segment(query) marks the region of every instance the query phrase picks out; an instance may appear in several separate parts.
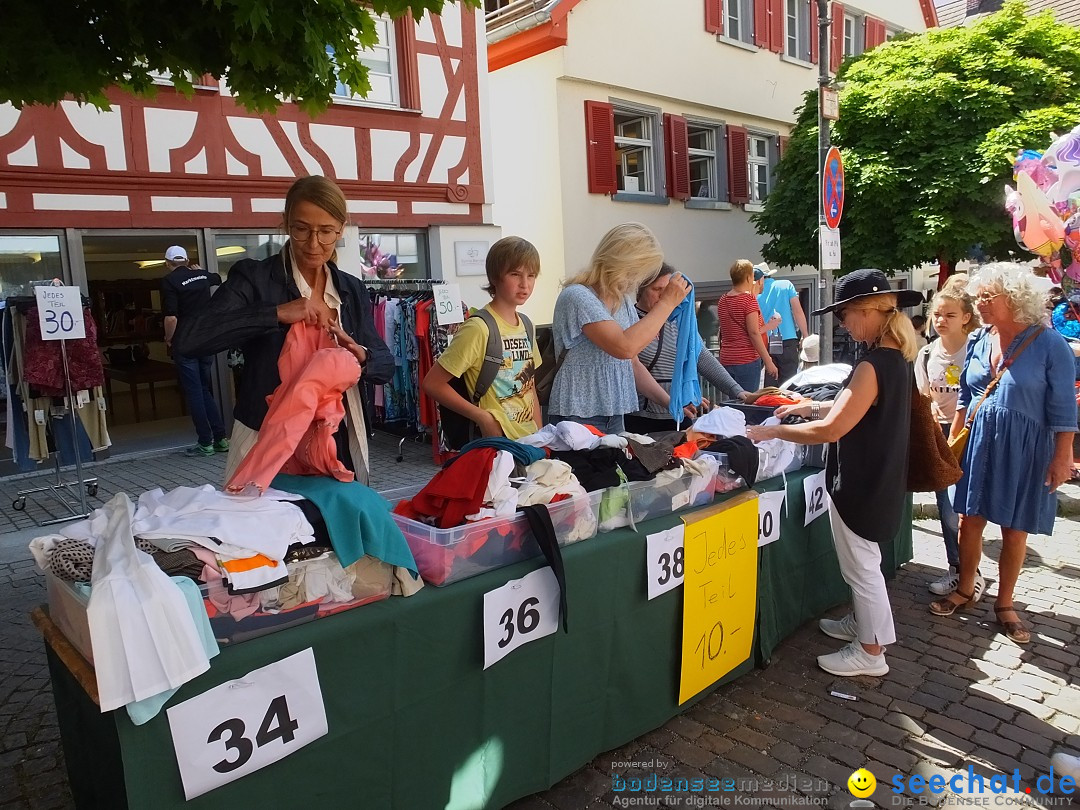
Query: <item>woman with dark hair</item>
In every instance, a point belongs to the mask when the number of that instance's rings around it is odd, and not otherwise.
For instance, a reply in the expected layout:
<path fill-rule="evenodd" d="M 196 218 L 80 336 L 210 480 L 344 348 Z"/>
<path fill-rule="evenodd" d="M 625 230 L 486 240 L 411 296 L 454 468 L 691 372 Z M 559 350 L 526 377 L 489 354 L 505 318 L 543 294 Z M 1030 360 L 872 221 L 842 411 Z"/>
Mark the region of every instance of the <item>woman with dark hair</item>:
<path fill-rule="evenodd" d="M 670 394 L 675 365 L 679 333 L 675 322 L 670 320 L 664 323 L 656 337 L 638 353 L 638 359 L 661 387 Z M 697 369 L 700 378 L 709 382 L 730 399 L 744 401 L 749 395 L 733 378 L 698 337 Z M 642 409 L 625 417 L 626 430 L 641 434 L 678 429 L 667 407 L 641 396 Z M 644 317 L 657 304 L 676 271 L 672 266 L 664 262 L 656 279 L 639 287 L 636 305 L 639 317 Z"/>
<path fill-rule="evenodd" d="M 266 398 L 281 384 L 277 363 L 291 325 L 300 321 L 326 329 L 340 346 L 351 352 L 361 367 L 361 382 L 386 383 L 394 373 L 394 359 L 374 328 L 370 299 L 361 280 L 337 269 L 335 248 L 348 219 L 346 197 L 334 182 L 320 175 L 298 179 L 287 192 L 282 223 L 290 238 L 278 254 L 262 260 L 242 259 L 230 269 L 227 279 L 202 312 L 180 321 L 174 341 L 177 352 L 195 357 L 240 347 L 244 354 L 244 371 L 238 385 L 231 443 L 225 477 L 227 481 L 254 445 L 268 409 Z M 343 396 L 345 417 L 334 436 L 339 460 L 364 484 L 368 479 L 368 456 L 365 407 L 359 384 L 349 387 Z"/>

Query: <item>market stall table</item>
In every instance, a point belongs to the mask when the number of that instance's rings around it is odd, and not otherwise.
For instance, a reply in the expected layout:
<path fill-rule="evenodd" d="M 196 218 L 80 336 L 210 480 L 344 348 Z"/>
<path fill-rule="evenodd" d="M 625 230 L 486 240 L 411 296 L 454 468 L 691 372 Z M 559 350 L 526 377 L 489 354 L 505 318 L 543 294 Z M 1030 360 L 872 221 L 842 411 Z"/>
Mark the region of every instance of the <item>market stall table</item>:
<path fill-rule="evenodd" d="M 482 595 L 541 566 L 539 559 L 480 575 L 443 588 L 427 587 L 411 598 L 395 598 L 223 649 L 208 672 L 182 687 L 169 706 L 310 647 L 315 653 L 329 733 L 281 761 L 185 803 L 166 713 L 137 728 L 123 711 L 101 714 L 89 695 L 77 654 L 50 630 L 44 634 L 73 795 L 80 807 L 279 807 L 283 790 L 297 802 L 375 808 L 497 807 L 556 783 L 602 753 L 658 727 L 685 708 L 678 705 L 682 589 L 646 601 L 645 535 L 677 524 L 691 510 L 605 534 L 563 549 L 567 581 L 569 630 L 529 643 L 483 671 Z M 733 680 L 770 655 L 775 645 L 795 627 L 848 597 L 831 548 L 826 516 L 803 528 L 802 480 L 811 470 L 787 475 L 789 510 L 781 515 L 781 540 L 760 549 L 756 653 L 722 680 Z M 882 566 L 889 574 L 911 555 L 910 521 L 906 524 Z M 782 479 L 763 482 L 759 490 L 782 488 Z M 35 620 L 48 628 L 48 617 L 40 612 Z"/>

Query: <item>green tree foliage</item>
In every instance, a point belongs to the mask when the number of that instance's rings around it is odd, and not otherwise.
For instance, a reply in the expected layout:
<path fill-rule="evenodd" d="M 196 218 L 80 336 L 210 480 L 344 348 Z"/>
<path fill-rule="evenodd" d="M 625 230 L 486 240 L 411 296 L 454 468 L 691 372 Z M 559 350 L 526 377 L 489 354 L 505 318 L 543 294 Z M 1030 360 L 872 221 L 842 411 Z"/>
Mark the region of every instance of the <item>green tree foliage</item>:
<path fill-rule="evenodd" d="M 1001 259 L 1021 253 L 1012 235 L 1011 222 L 1004 208 L 1004 185 L 1011 182 L 1011 162 L 1019 148 L 1045 149 L 1052 131 L 1065 132 L 1080 122 L 1080 34 L 1075 27 L 1057 23 L 1049 12 L 1029 17 L 1024 0 L 1008 0 L 1002 10 L 968 27 L 936 30 L 891 41 L 842 65 L 837 79 L 845 83 L 840 95 L 840 119 L 834 124 L 831 141 L 841 149 L 846 170 L 846 203 L 841 225 L 844 273 L 862 266 L 897 272 L 934 259 L 950 263 L 967 257 L 976 246 L 988 257 Z M 817 96 L 809 92 L 797 114 L 797 122 L 763 212 L 753 218 L 758 231 L 769 238 L 762 253 L 768 261 L 782 265 L 817 264 Z"/>
<path fill-rule="evenodd" d="M 106 90 L 113 85 L 143 96 L 155 91 L 151 71 L 171 73 L 178 89 L 189 94 L 192 88 L 186 77 L 210 74 L 223 78 L 241 103 L 258 112 L 273 111 L 287 97 L 312 114 L 327 107 L 338 77 L 355 92 L 364 96 L 371 90 L 361 52 L 377 40 L 371 12 L 399 17 L 412 12 L 418 20 L 425 11 L 439 13 L 446 0 L 372 0 L 365 4 L 352 0 L 51 0 L 42 4 L 16 0 L 5 4 L 0 27 L 0 101 L 20 106 L 36 103 L 51 104 L 67 97 L 107 108 Z M 467 5 L 478 6 L 480 0 L 461 0 Z"/>

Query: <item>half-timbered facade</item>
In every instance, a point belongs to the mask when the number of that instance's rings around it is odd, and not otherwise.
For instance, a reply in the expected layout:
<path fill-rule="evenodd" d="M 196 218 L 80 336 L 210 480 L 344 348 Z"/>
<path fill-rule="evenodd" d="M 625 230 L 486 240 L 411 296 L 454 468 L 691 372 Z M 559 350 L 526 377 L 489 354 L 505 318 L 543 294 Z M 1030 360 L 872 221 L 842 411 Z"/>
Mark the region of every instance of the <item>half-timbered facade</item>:
<path fill-rule="evenodd" d="M 167 77 L 162 76 L 154 98 L 136 98 L 115 89 L 109 92 L 110 110 L 64 101 L 54 106 L 0 107 L 0 298 L 27 292 L 31 281 L 56 277 L 80 286 L 90 296 L 104 346 L 148 345 L 152 359 L 166 360 L 160 325 L 160 282 L 165 248 L 178 243 L 201 265 L 224 274 L 239 258 L 268 256 L 282 245 L 281 216 L 285 193 L 296 177 L 319 173 L 337 180 L 349 202 L 350 222 L 338 247 L 339 265 L 346 271 L 371 277 L 455 278 L 455 243 L 493 242 L 499 235 L 491 223 L 492 179 L 485 150 L 487 73 L 482 11 L 456 4 L 421 20 L 376 18 L 379 45 L 364 54 L 373 89 L 367 98 L 357 98 L 341 83 L 328 110 L 312 119 L 293 103 L 285 103 L 273 114 L 255 114 L 239 104 L 223 81 L 200 76 L 190 99 L 176 91 Z M 486 302 L 478 279 L 464 279 L 470 303 Z M 127 392 L 121 385 L 116 420 L 126 420 Z"/>

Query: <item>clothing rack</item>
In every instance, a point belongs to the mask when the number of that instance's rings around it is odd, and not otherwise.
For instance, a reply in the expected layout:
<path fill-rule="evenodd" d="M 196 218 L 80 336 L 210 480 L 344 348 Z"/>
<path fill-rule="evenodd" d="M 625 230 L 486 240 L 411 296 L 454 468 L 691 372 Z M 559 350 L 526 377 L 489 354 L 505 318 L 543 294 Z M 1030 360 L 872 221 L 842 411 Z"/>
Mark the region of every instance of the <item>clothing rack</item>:
<path fill-rule="evenodd" d="M 444 280 L 430 279 L 363 279 L 363 283 L 369 288 L 375 290 L 393 290 L 398 288 L 411 291 L 420 291 L 431 290 L 435 284 L 444 284 Z"/>
<path fill-rule="evenodd" d="M 72 404 L 75 400 L 69 369 L 66 340 L 60 339 L 60 345 L 67 396 L 61 412 L 72 411 L 71 425 L 76 477 L 75 481 L 64 481 L 62 477 L 59 451 L 54 452 L 55 483 L 18 491 L 11 507 L 20 511 L 25 509 L 27 496 L 39 493 L 50 493 L 70 514 L 66 516 L 38 522 L 39 527 L 89 516 L 90 512 L 86 498 L 98 494 L 98 481 L 97 477 L 84 478 L 78 434 L 77 418 L 74 414 Z M 11 296 L 6 299 L 6 307 L 17 309 L 25 316 L 31 307 L 37 304 L 36 296 Z M 83 294 L 80 298 L 83 309 L 87 309 L 90 304 L 89 298 Z M 78 501 L 68 492 L 72 489 L 78 489 Z M 50 410 L 49 420 L 54 412 Z"/>
<path fill-rule="evenodd" d="M 376 278 L 362 280 L 366 287 L 373 292 L 429 292 L 437 285 L 444 284 L 444 280 L 434 279 L 380 279 Z M 420 429 L 414 432 L 410 432 L 408 422 L 384 422 L 374 425 L 369 425 L 369 436 L 373 436 L 376 429 L 393 436 L 400 437 L 398 444 L 396 462 L 402 462 L 404 458 L 403 449 L 405 442 L 410 439 L 417 443 L 422 443 L 432 438 L 426 429 Z M 401 424 L 400 428 L 390 427 Z"/>

